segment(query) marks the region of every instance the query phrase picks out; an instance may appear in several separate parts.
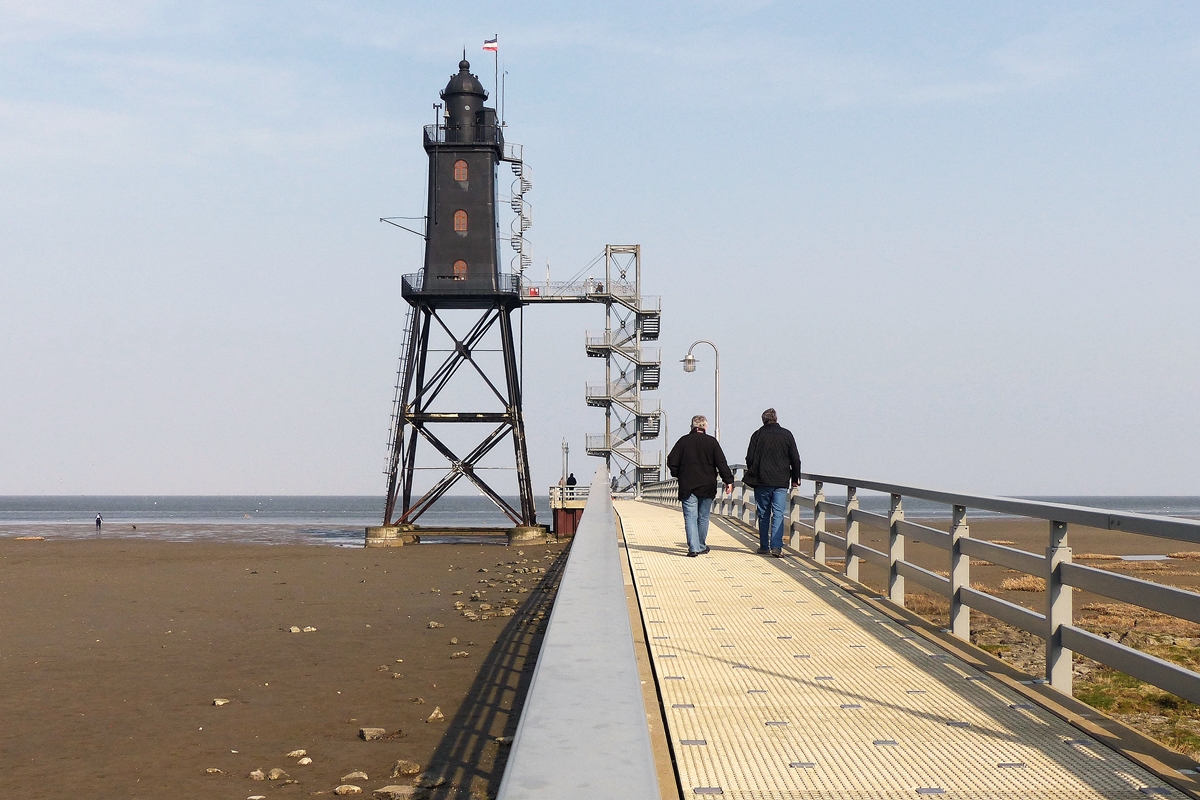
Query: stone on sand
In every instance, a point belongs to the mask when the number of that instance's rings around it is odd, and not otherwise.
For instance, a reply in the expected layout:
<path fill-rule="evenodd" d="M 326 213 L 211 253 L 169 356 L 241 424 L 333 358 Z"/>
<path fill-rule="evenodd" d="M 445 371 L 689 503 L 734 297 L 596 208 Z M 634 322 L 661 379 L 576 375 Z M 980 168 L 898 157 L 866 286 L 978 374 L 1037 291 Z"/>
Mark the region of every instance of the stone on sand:
<path fill-rule="evenodd" d="M 301 758 L 307 755 L 306 749 L 299 749 L 288 752 L 285 757 L 292 758 Z"/>
<path fill-rule="evenodd" d="M 459 651 L 450 655 L 451 659 L 455 659 L 468 658 L 470 654 L 466 651 Z"/>
<path fill-rule="evenodd" d="M 431 722 L 440 721 L 444 720 L 444 716 L 439 707 L 434 706 L 436 707 L 426 720 L 426 722 Z"/>
<path fill-rule="evenodd" d="M 301 633 L 302 631 L 301 627 L 296 626 L 292 626 L 289 628 L 289 632 L 294 634 L 297 633 Z"/>
<path fill-rule="evenodd" d="M 413 775 L 420 773 L 421 769 L 420 765 L 416 762 L 402 759 L 397 761 L 393 766 L 390 778 L 396 778 Z"/>
<path fill-rule="evenodd" d="M 383 738 L 387 734 L 387 730 L 385 728 L 373 727 L 365 727 L 360 729 L 359 736 L 366 741 L 371 741 Z"/>
<path fill-rule="evenodd" d="M 380 788 L 374 791 L 373 795 L 381 800 L 407 800 L 414 799 L 420 794 L 418 787 L 411 786 L 389 785 Z"/>
<path fill-rule="evenodd" d="M 446 777 L 439 773 L 431 771 L 427 771 L 417 776 L 414 780 L 414 785 L 424 788 L 435 788 L 444 785 L 447 781 Z"/>
<path fill-rule="evenodd" d="M 284 780 L 291 778 L 282 768 L 272 768 L 267 776 L 269 781 Z"/>
<path fill-rule="evenodd" d="M 430 621 L 427 626 L 428 629 L 444 628 L 444 625 L 435 621 Z"/>
<path fill-rule="evenodd" d="M 258 781 L 262 781 L 266 780 L 266 775 L 262 769 L 255 769 L 248 774 L 247 777 L 252 780 Z"/>
<path fill-rule="evenodd" d="M 312 758 L 306 756 L 302 758 L 296 763 L 304 766 L 311 765 L 313 762 Z"/>
<path fill-rule="evenodd" d="M 215 698 L 212 703 L 215 706 L 223 706 L 228 705 L 230 701 L 228 699 L 220 698 Z"/>
<path fill-rule="evenodd" d="M 310 632 L 316 632 L 317 630 L 318 629 L 312 626 L 307 626 L 302 629 L 305 633 Z"/>
<path fill-rule="evenodd" d="M 227 774 L 223 770 L 213 767 L 209 767 L 211 768 L 206 768 L 206 774 Z"/>
<path fill-rule="evenodd" d="M 333 790 L 334 794 L 339 796 L 354 795 L 361 794 L 362 790 L 360 786 L 349 784 L 344 784 L 337 787 Z"/>
<path fill-rule="evenodd" d="M 364 772 L 360 771 L 354 771 L 341 777 L 340 780 L 344 783 L 348 783 L 352 781 L 368 781 L 369 779 L 368 775 Z"/>

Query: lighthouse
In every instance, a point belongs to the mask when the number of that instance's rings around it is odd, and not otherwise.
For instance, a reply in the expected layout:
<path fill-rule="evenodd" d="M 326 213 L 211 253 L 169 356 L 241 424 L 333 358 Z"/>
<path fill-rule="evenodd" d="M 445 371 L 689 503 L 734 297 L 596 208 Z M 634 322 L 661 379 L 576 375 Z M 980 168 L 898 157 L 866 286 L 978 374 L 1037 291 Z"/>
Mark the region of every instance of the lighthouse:
<path fill-rule="evenodd" d="M 523 164 L 515 156 L 508 156 L 495 109 L 483 106 L 488 95 L 464 58 L 441 94 L 445 109 L 442 121 L 424 128 L 423 143 L 429 160 L 425 255 L 422 271 L 402 276 L 402 298 L 410 305 L 398 371 L 389 444 L 387 500 L 383 528 L 412 525 L 457 483 L 466 479 L 514 523 L 510 535 L 544 535 L 537 524 L 523 419 L 520 369 L 511 315 L 521 307 L 520 275 L 500 272 L 497 208 L 497 171 L 501 161 L 509 162 L 515 176 L 522 176 Z M 513 466 L 508 468 L 486 467 L 515 473 L 517 502 L 514 506 L 484 476 L 501 474 L 482 471 L 480 462 L 507 440 L 512 440 Z M 487 389 L 472 408 L 457 408 L 447 385 L 481 376 Z M 418 451 L 443 464 L 444 473 L 427 486 L 416 486 L 416 475 L 432 476 L 437 468 L 418 464 Z M 503 374 L 495 363 L 475 354 L 502 353 Z M 477 432 L 477 436 L 463 437 L 463 427 Z M 479 443 L 472 447 L 461 444 L 468 437 Z M 447 435 L 448 425 L 457 427 L 459 433 Z"/>

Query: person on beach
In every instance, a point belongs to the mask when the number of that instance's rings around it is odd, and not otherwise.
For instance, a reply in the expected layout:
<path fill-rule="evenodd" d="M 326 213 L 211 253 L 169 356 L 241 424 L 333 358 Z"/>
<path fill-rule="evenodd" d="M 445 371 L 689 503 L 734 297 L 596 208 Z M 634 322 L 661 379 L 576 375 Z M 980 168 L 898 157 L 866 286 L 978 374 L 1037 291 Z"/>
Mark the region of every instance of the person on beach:
<path fill-rule="evenodd" d="M 103 523 L 103 517 L 98 513 L 95 519 L 95 523 L 96 531 L 100 533 Z"/>
<path fill-rule="evenodd" d="M 770 554 L 775 557 L 782 557 L 783 529 L 787 513 L 787 498 L 790 489 L 798 485 L 801 479 L 801 462 L 793 433 L 779 425 L 775 409 L 769 408 L 761 414 L 763 425 L 751 437 L 747 451 L 744 484 L 754 487 L 760 540 L 759 554 Z"/>
<path fill-rule="evenodd" d="M 678 440 L 668 456 L 667 463 L 671 475 L 678 479 L 678 496 L 682 502 L 689 557 L 695 557 L 710 551 L 706 543 L 711 507 L 716 495 L 716 479 L 719 474 L 727 493 L 731 492 L 734 479 L 719 442 L 706 435 L 707 421 L 703 415 L 692 417 L 690 433 Z"/>

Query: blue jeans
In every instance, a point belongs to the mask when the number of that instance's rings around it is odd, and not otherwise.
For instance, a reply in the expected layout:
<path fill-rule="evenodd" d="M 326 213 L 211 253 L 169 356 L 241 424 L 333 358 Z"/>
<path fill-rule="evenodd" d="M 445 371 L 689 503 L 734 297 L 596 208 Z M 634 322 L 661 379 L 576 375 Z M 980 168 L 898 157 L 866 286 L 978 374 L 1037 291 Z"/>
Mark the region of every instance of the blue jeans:
<path fill-rule="evenodd" d="M 787 514 L 787 505 L 788 487 L 755 487 L 754 491 L 757 508 L 757 517 L 761 549 L 781 550 L 783 545 L 783 529 Z"/>
<path fill-rule="evenodd" d="M 710 513 L 714 498 L 708 497 L 701 497 L 693 494 L 682 500 L 682 504 L 689 552 L 699 552 L 705 549 L 708 530 Z"/>

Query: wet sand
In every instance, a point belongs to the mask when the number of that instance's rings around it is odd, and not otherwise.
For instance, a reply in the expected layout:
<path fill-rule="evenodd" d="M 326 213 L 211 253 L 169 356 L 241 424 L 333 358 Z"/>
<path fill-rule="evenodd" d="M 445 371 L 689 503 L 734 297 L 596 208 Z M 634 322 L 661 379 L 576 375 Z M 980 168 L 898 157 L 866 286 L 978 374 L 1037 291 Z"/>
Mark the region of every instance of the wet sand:
<path fill-rule="evenodd" d="M 0 796 L 30 798 L 95 797 L 197 798 L 296 797 L 333 790 L 350 771 L 365 771 L 364 797 L 380 786 L 413 782 L 389 777 L 397 759 L 410 759 L 449 778 L 432 796 L 485 797 L 497 789 L 508 749 L 495 738 L 514 733 L 520 709 L 514 710 L 528 681 L 565 547 L 553 545 L 512 548 L 489 545 L 433 545 L 373 550 L 308 546 L 160 542 L 126 539 L 22 541 L 0 539 Z M 478 589 L 488 603 L 518 602 L 515 615 L 471 622 L 453 607 Z M 251 781 L 248 772 L 282 767 L 297 784 Z M 404 732 L 402 737 L 366 742 L 357 735 L 364 726 Z M 314 763 L 302 767 L 287 752 L 304 748 Z M 446 721 L 424 721 L 439 706 Z M 311 633 L 290 633 L 291 626 L 317 628 Z M 549 570 L 543 573 L 515 573 L 514 568 Z"/>

